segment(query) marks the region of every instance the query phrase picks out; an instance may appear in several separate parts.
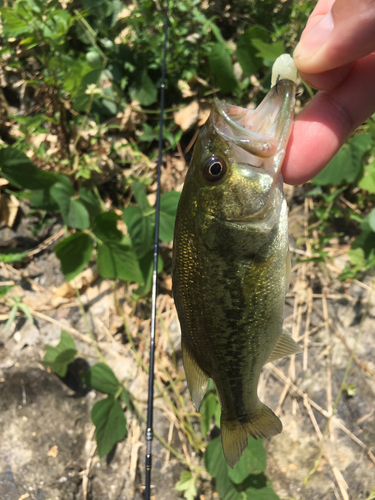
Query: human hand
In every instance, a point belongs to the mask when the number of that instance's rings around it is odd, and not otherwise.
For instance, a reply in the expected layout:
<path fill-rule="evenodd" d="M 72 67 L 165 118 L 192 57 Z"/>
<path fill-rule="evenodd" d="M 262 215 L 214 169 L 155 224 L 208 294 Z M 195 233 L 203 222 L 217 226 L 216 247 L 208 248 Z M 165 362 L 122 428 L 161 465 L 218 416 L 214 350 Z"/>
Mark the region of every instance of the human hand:
<path fill-rule="evenodd" d="M 319 91 L 316 95 L 296 118 L 292 131 L 282 169 L 284 181 L 290 184 L 301 184 L 312 178 L 327 165 L 343 144 L 348 136 L 352 132 L 375 112 L 375 34 L 375 0 L 319 0 L 309 19 L 300 41 L 293 54 L 294 60 L 302 78 L 309 85 Z"/>

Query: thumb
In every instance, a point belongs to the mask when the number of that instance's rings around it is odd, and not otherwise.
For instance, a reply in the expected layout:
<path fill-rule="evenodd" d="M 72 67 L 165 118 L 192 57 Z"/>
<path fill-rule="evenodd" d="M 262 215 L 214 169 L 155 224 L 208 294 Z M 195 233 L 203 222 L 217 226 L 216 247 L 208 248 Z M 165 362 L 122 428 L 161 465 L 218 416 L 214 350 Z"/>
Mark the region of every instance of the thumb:
<path fill-rule="evenodd" d="M 293 55 L 295 63 L 300 72 L 310 74 L 319 74 L 348 64 L 371 53 L 375 48 L 375 0 L 337 0 L 332 4 L 332 0 L 321 0 L 316 7 L 311 16 L 299 43 L 296 48 Z"/>

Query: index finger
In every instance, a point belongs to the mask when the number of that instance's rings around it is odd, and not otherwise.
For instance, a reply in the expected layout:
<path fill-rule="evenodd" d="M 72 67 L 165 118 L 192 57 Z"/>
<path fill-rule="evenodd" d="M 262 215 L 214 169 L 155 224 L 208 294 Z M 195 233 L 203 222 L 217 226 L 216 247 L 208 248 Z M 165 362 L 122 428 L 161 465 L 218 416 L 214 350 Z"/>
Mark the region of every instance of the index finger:
<path fill-rule="evenodd" d="M 292 184 L 301 184 L 312 178 L 325 167 L 345 141 L 349 134 L 365 121 L 375 110 L 375 95 L 373 82 L 375 81 L 375 54 L 371 54 L 355 62 L 347 78 L 335 89 L 327 91 L 320 91 L 296 118 L 288 144 L 285 158 L 282 168 L 284 182 Z"/>
<path fill-rule="evenodd" d="M 354 1 L 342 0 L 320 0 L 310 17 L 305 30 L 293 54 L 296 66 L 301 73 L 316 74 L 328 71 L 348 64 L 371 53 L 375 48 L 375 4 L 374 0 L 358 0 Z"/>

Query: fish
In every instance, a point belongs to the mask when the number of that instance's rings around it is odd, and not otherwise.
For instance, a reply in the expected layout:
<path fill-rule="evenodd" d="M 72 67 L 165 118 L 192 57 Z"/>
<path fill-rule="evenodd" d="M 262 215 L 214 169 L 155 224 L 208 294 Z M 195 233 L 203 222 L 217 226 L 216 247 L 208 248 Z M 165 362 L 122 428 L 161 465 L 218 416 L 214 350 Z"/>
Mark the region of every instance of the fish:
<path fill-rule="evenodd" d="M 172 280 L 173 295 L 181 328 L 181 340 L 183 363 L 193 404 L 199 411 L 210 377 L 214 382 L 221 407 L 221 436 L 224 455 L 230 467 L 235 468 L 248 444 L 248 436 L 267 438 L 282 432 L 282 423 L 272 410 L 259 400 L 257 390 L 261 370 L 266 363 L 301 351 L 300 347 L 282 327 L 285 295 L 289 287 L 291 268 L 288 239 L 288 212 L 283 190 L 283 183 L 280 171 L 292 125 L 295 104 L 296 82 L 288 78 L 279 78 L 256 110 L 238 107 L 215 99 L 210 117 L 198 136 L 181 195 L 176 216 L 173 249 Z"/>

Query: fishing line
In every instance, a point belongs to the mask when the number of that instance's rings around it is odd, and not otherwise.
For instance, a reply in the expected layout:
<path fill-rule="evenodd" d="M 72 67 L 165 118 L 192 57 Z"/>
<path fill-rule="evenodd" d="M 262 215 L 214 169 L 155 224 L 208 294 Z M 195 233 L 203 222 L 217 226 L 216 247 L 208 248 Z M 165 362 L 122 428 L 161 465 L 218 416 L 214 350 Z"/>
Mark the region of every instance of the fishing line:
<path fill-rule="evenodd" d="M 145 463 L 146 467 L 146 477 L 145 500 L 150 500 L 152 457 L 153 423 L 153 400 L 154 378 L 155 335 L 156 315 L 157 280 L 158 272 L 159 240 L 159 225 L 160 203 L 160 184 L 162 157 L 163 124 L 164 120 L 164 101 L 165 81 L 166 65 L 167 43 L 168 20 L 169 0 L 167 0 L 165 15 L 163 51 L 162 74 L 162 78 L 160 98 L 159 146 L 157 173 L 157 192 L 155 212 L 155 230 L 154 241 L 153 264 L 152 287 L 152 300 L 150 346 L 149 376 L 148 393 L 148 400 L 147 421 L 146 438 L 147 446 Z"/>

